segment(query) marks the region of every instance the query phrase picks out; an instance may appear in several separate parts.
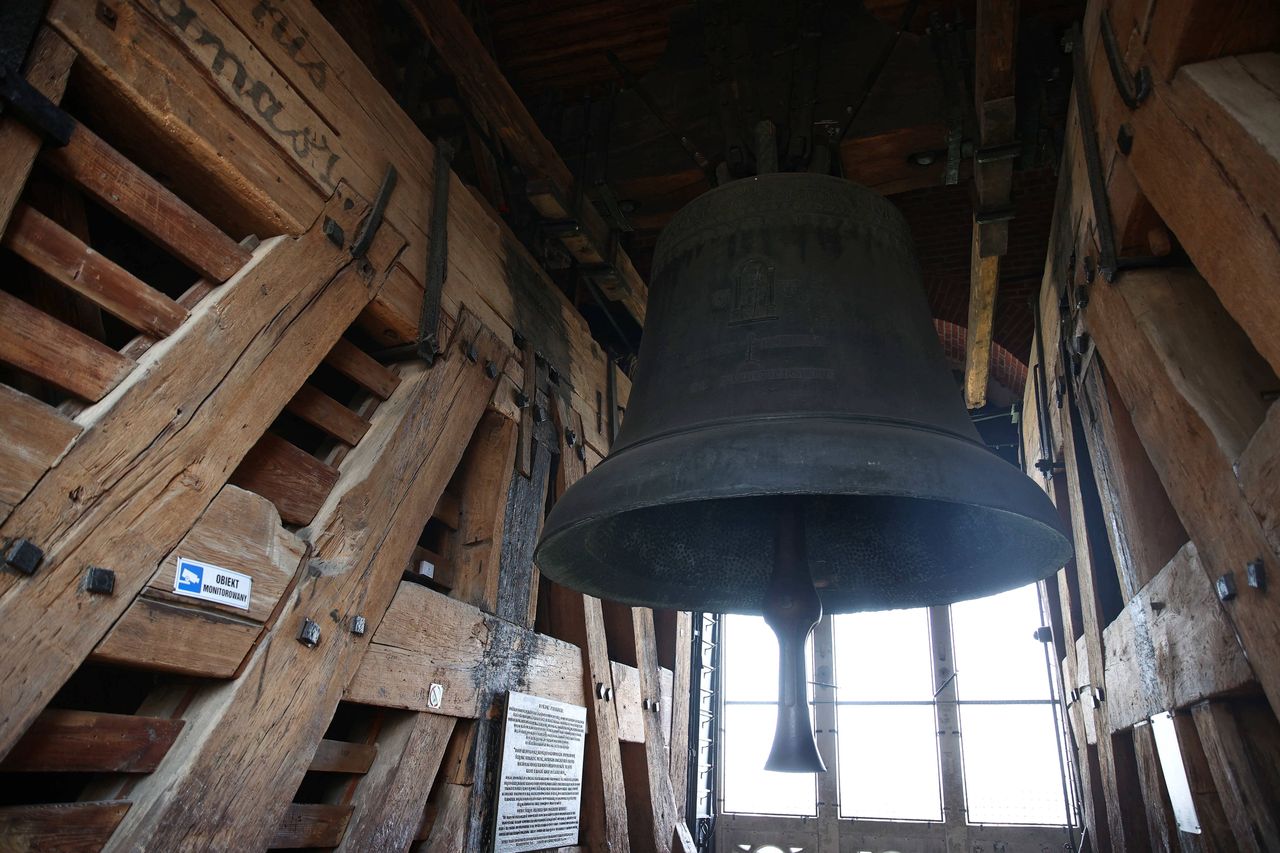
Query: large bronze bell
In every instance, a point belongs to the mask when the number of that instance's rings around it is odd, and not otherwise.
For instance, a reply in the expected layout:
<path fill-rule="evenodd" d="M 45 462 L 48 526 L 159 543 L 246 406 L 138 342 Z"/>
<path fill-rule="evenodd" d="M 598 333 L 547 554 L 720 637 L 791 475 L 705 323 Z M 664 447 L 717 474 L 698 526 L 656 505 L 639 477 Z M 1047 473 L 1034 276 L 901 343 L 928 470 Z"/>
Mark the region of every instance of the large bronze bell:
<path fill-rule="evenodd" d="M 673 218 L 656 247 L 647 322 L 625 421 L 607 459 L 565 493 L 547 518 L 536 559 L 548 578 L 590 594 L 631 604 L 696 611 L 766 614 L 783 647 L 782 710 L 771 768 L 815 770 L 822 766 L 812 745 L 803 667 L 803 641 L 824 610 L 835 613 L 944 604 L 1002 591 L 1047 576 L 1070 558 L 1070 546 L 1047 495 L 981 443 L 943 356 L 923 292 L 907 226 L 893 205 L 866 188 L 824 175 L 782 173 L 731 182 L 696 199 Z"/>

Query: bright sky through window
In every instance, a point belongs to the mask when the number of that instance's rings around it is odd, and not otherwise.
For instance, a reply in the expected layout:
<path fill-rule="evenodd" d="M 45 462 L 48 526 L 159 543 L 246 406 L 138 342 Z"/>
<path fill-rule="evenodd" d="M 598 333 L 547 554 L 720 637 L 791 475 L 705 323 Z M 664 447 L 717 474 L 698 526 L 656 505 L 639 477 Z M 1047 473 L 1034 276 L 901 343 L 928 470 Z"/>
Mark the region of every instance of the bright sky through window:
<path fill-rule="evenodd" d="M 1011 592 L 951 606 L 951 618 L 969 823 L 1065 824 L 1066 808 L 1058 739 L 1042 644 L 1032 638 L 1041 621 L 1034 584 Z M 828 770 L 838 774 L 842 818 L 940 821 L 943 813 L 935 706 L 934 661 L 927 608 L 835 616 L 832 624 L 837 712 L 838 762 Z M 726 616 L 723 635 L 724 809 L 729 812 L 798 815 L 816 815 L 816 781 L 813 774 L 771 774 L 762 769 L 770 747 L 776 714 L 777 646 L 772 633 L 759 617 Z"/>

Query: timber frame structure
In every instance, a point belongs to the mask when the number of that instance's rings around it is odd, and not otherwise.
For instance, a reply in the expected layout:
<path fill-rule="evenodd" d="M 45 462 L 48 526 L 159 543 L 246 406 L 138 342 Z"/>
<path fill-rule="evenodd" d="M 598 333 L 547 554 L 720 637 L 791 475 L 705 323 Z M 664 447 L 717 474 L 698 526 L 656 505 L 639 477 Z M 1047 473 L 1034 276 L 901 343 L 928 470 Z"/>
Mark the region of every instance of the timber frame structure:
<path fill-rule="evenodd" d="M 546 506 L 607 454 L 631 387 L 618 359 L 500 213 L 505 180 L 486 152 L 503 149 L 521 173 L 520 192 L 623 339 L 645 323 L 644 261 L 619 247 L 613 213 L 582 188 L 455 0 L 400 0 L 405 16 L 449 69 L 466 118 L 445 115 L 475 143 L 475 188 L 460 179 L 409 110 L 386 90 L 357 31 L 340 31 L 347 3 L 304 0 L 50 0 L 21 73 L 31 90 L 71 118 L 70 137 L 51 144 L 6 109 L 0 116 L 0 559 L 0 850 L 481 850 L 490 845 L 503 695 L 514 689 L 587 707 L 579 851 L 696 851 L 685 815 L 688 783 L 706 771 L 690 738 L 691 680 L 713 633 L 699 617 L 598 601 L 541 579 L 531 557 Z M 976 1 L 973 202 L 964 209 L 966 317 L 936 318 L 975 409 L 994 385 L 1022 392 L 1020 456 L 1070 526 L 1077 558 L 1041 586 L 1079 809 L 1077 845 L 1093 851 L 1280 851 L 1280 369 L 1280 12 L 1271 0 L 1090 0 L 1068 46 L 1075 71 L 1030 358 L 1025 364 L 993 335 L 1002 271 L 1014 249 L 1016 2 Z M 889 195 L 959 181 L 960 122 L 940 129 L 932 121 L 833 144 L 844 173 Z M 840 825 L 829 778 L 817 819 L 804 827 L 804 851 L 1042 849 L 1047 830 L 973 827 L 958 813 L 930 827 Z M 253 578 L 248 609 L 173 594 L 177 559 L 202 559 Z M 735 851 L 779 843 L 777 819 L 736 815 L 718 840 Z M 704 189 L 705 168 L 634 179 L 681 203 Z M 910 164 L 905 154 L 937 147 L 948 160 Z M 947 687 L 946 648 L 937 646 L 937 684 Z M 898 3 L 865 3 L 896 18 Z M 733 3 L 706 3 L 728 21 Z"/>
<path fill-rule="evenodd" d="M 582 849 L 691 850 L 684 824 L 690 615 L 610 606 L 539 580 L 531 555 L 546 504 L 603 457 L 629 386 L 577 314 L 484 200 L 452 174 L 436 173 L 431 143 L 307 0 L 50 2 L 24 71 L 32 87 L 75 119 L 69 144 L 53 147 L 8 113 L 0 121 L 0 225 L 5 247 L 32 267 L 0 295 L 6 325 L 0 430 L 0 515 L 7 567 L 0 574 L 0 774 L 19 799 L 0 807 L 0 848 L 7 850 L 483 849 L 491 828 L 501 700 L 512 689 L 587 706 L 589 727 L 581 824 Z M 203 559 L 253 578 L 248 610 L 173 595 L 176 558 Z M 388 359 L 418 345 L 432 234 L 448 235 L 447 269 L 438 289 L 440 350 L 432 362 Z M 87 245 L 87 214 L 149 245 L 144 261 L 100 255 Z M 470 29 L 451 0 L 425 0 L 413 8 L 434 26 Z M 644 289 L 619 256 L 614 292 L 642 316 Z M 552 150 L 544 160 L 551 204 L 568 174 Z M 433 232 L 431 198 L 447 181 L 447 224 Z"/>

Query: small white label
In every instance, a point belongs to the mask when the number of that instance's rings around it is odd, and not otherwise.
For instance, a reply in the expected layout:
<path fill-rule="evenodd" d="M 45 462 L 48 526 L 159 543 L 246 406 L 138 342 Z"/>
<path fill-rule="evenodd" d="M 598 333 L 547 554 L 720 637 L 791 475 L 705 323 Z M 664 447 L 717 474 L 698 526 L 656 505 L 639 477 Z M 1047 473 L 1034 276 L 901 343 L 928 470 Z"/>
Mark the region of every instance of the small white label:
<path fill-rule="evenodd" d="M 179 595 L 206 600 L 246 610 L 250 609 L 252 579 L 249 575 L 187 558 L 178 557 L 175 577 L 174 592 Z"/>

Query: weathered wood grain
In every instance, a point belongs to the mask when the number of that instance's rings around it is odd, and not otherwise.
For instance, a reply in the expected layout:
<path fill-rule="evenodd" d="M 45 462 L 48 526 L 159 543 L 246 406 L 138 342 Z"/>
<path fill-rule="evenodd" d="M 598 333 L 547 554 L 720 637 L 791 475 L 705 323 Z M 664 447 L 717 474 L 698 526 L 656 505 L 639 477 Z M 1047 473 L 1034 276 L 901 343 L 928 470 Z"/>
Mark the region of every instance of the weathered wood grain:
<path fill-rule="evenodd" d="M 375 744 L 353 743 L 325 738 L 319 742 L 307 772 L 321 772 L 359 774 L 366 774 L 374 764 L 379 753 L 379 747 Z"/>
<path fill-rule="evenodd" d="M 268 846 L 275 849 L 330 848 L 337 846 L 343 838 L 353 809 L 348 805 L 291 803 L 288 808 Z"/>
<path fill-rule="evenodd" d="M 184 725 L 183 721 L 130 715 L 55 709 L 46 709 L 0 763 L 0 772 L 82 772 L 105 773 L 148 773 L 155 770 Z"/>
<path fill-rule="evenodd" d="M 318 228 L 299 238 L 282 238 L 263 244 L 253 262 L 197 308 L 179 331 L 147 351 L 131 381 L 79 417 L 86 431 L 50 474 L 43 478 L 0 528 L 0 535 L 28 537 L 45 549 L 45 566 L 33 577 L 0 576 L 0 623 L 4 624 L 8 651 L 0 671 L 0 753 L 4 753 L 111 626 L 152 574 L 160 557 L 170 551 L 214 498 L 227 476 L 321 358 L 325 350 L 371 297 L 371 284 L 360 275 L 346 250 L 333 246 Z M 92 595 L 81 590 L 83 569 L 88 562 L 115 570 L 115 595 Z M 362 207 L 345 192 L 335 196 L 329 215 L 349 225 Z"/>
<path fill-rule="evenodd" d="M 986 404 L 994 326 L 995 308 L 998 294 L 1000 261 L 999 255 L 985 256 L 980 254 L 979 226 L 975 221 L 971 252 L 969 305 L 968 312 L 964 390 L 967 408 L 980 408 Z"/>
<path fill-rule="evenodd" d="M 68 146 L 45 149 L 42 160 L 61 175 L 71 181 L 190 267 L 198 275 L 215 282 L 224 282 L 249 260 L 251 253 L 207 220 L 171 191 L 82 125 L 78 125 Z"/>
<path fill-rule="evenodd" d="M 126 801 L 112 801 L 10 806 L 0 807 L 0 849 L 7 853 L 83 853 L 99 850 L 118 825 L 131 805 Z"/>
<path fill-rule="evenodd" d="M 1253 674 L 1229 620 L 1206 576 L 1195 545 L 1188 542 L 1158 575 L 1128 602 L 1124 612 L 1104 630 L 1106 707 L 1111 732 L 1118 731 L 1168 709 L 1186 707 L 1205 698 L 1243 689 L 1253 684 Z"/>
<path fill-rule="evenodd" d="M 189 313 L 177 303 L 88 246 L 75 236 L 38 211 L 24 204 L 18 204 L 2 243 L 56 282 L 75 291 L 139 331 L 158 338 L 174 333 Z"/>
<path fill-rule="evenodd" d="M 273 503 L 286 523 L 301 525 L 310 523 L 339 477 L 338 470 L 269 431 L 264 434 L 244 458 L 229 481 L 242 488 L 262 495 Z"/>
<path fill-rule="evenodd" d="M 1280 724 L 1266 702 L 1254 699 L 1242 699 L 1222 702 L 1207 702 L 1193 707 L 1192 716 L 1221 802 L 1239 851 L 1268 851 L 1280 848 Z"/>
<path fill-rule="evenodd" d="M 170 600 L 163 600 L 148 591 L 136 598 L 125 614 L 91 652 L 90 659 L 99 662 L 208 678 L 230 678 L 235 674 L 263 631 L 260 623 L 216 611 L 217 605 L 207 601 L 208 608 L 197 606 L 197 602 L 170 596 Z"/>
<path fill-rule="evenodd" d="M 163 768 L 133 789 L 134 808 L 107 848 L 125 850 L 141 845 L 160 850 L 205 845 L 230 849 L 255 849 L 268 846 L 348 683 L 378 630 L 416 540 L 448 480 L 494 388 L 480 364 L 470 364 L 456 352 L 457 342 L 450 344 L 449 355 L 429 370 L 421 365 L 406 365 L 399 389 L 373 413 L 370 431 L 342 462 L 342 476 L 303 538 L 315 543 L 309 572 L 283 609 L 270 636 L 257 647 L 240 678 L 220 688 L 200 692 L 185 715 L 188 725 Z M 485 358 L 503 363 L 507 357 L 494 337 L 468 319 L 460 333 L 470 335 Z M 305 617 L 322 625 L 320 645 L 310 649 L 295 640 Z M 369 622 L 364 638 L 349 633 L 350 619 L 359 613 Z M 243 738 L 243 731 L 271 731 L 270 738 Z M 261 792 L 253 801 L 245 802 L 245 790 Z"/>
<path fill-rule="evenodd" d="M 6 231 L 13 210 L 26 185 L 34 162 L 43 144 L 41 136 L 21 121 L 11 116 L 0 119 L 0 151 L 7 152 L 0 162 L 0 235 Z M 36 37 L 28 58 L 25 79 L 39 92 L 54 103 L 60 103 L 76 54 L 75 50 L 53 30 L 43 26 Z"/>
<path fill-rule="evenodd" d="M 354 446 L 363 437 L 369 426 L 368 421 L 352 410 L 313 386 L 304 384 L 286 406 L 286 410 L 342 442 Z"/>
<path fill-rule="evenodd" d="M 5 316 L 6 334 L 0 337 L 0 360 L 21 369 L 91 402 L 99 400 L 108 394 L 134 366 L 134 362 L 96 340 L 57 320 L 5 292 L 0 291 L 0 316 Z"/>
<path fill-rule="evenodd" d="M 46 470 L 55 463 L 81 431 L 81 427 L 53 408 L 7 386 L 0 385 L 0 408 L 5 414 L 0 420 L 0 523 L 6 518 L 16 504 L 21 501 Z"/>
<path fill-rule="evenodd" d="M 348 701 L 465 717 L 477 717 L 487 712 L 497 694 L 509 689 L 581 705 L 583 686 L 580 653 L 576 647 L 516 626 L 489 615 L 472 606 L 416 584 L 402 583 L 344 696 Z M 427 702 L 429 684 L 439 682 L 445 689 L 440 709 L 429 709 Z"/>
<path fill-rule="evenodd" d="M 422 821 L 425 805 L 456 722 L 452 717 L 426 713 L 402 714 L 384 726 L 379 738 L 378 754 L 359 785 L 352 801 L 353 811 L 344 842 L 338 849 L 344 851 L 385 850 L 405 850 L 413 840 Z"/>
<path fill-rule="evenodd" d="M 511 479 L 516 445 L 516 423 L 500 413 L 487 410 L 481 421 L 451 483 L 451 488 L 459 495 L 457 533 L 451 539 L 452 545 L 446 557 L 452 568 L 450 588 L 452 597 L 494 614 L 498 606 L 500 558 L 503 538 L 505 497 Z"/>
<path fill-rule="evenodd" d="M 388 399 L 399 383 L 399 377 L 392 371 L 380 364 L 362 350 L 344 338 L 340 338 L 325 357 L 324 362 L 366 389 L 382 400 Z"/>

